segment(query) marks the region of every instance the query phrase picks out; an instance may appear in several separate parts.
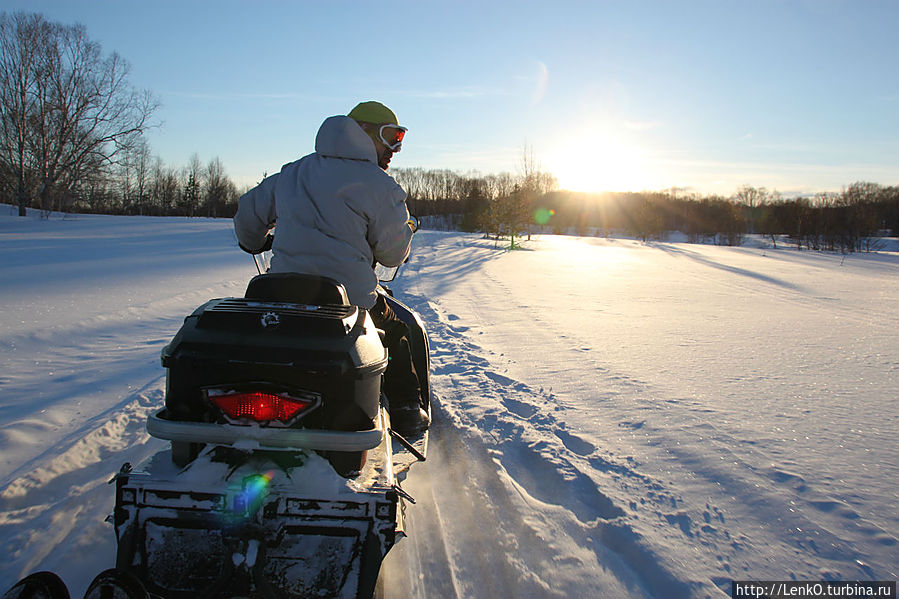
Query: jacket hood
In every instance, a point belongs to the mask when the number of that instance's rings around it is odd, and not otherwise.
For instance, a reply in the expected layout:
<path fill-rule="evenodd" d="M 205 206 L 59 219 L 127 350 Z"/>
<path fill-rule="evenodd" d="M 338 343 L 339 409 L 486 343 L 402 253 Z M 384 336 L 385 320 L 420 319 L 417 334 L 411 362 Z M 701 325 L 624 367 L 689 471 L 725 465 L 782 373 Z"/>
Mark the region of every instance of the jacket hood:
<path fill-rule="evenodd" d="M 355 120 L 346 116 L 333 116 L 326 119 L 322 124 L 317 134 L 315 144 L 315 151 L 322 156 L 367 161 L 377 164 L 377 155 L 374 144 L 369 136 Z"/>

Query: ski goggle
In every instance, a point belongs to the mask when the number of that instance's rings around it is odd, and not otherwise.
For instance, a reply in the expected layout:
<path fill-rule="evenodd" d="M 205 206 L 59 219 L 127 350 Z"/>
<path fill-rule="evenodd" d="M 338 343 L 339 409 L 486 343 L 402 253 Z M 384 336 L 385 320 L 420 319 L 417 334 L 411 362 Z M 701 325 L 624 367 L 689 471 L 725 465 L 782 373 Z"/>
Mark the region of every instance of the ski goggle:
<path fill-rule="evenodd" d="M 407 128 L 393 124 L 383 124 L 379 130 L 379 135 L 380 139 L 391 151 L 398 152 L 401 148 L 402 142 Z"/>

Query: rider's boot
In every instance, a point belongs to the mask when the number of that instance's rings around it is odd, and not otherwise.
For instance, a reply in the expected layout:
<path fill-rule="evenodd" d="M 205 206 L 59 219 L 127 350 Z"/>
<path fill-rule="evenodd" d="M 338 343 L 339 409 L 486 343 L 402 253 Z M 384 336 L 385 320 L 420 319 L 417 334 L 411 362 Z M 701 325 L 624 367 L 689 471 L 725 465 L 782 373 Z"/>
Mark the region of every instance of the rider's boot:
<path fill-rule="evenodd" d="M 403 337 L 394 346 L 390 358 L 390 362 L 385 377 L 385 392 L 388 399 L 391 428 L 404 437 L 415 435 L 422 432 L 430 426 L 430 419 L 427 412 L 422 408 L 421 393 L 418 378 L 412 362 L 407 339 Z"/>

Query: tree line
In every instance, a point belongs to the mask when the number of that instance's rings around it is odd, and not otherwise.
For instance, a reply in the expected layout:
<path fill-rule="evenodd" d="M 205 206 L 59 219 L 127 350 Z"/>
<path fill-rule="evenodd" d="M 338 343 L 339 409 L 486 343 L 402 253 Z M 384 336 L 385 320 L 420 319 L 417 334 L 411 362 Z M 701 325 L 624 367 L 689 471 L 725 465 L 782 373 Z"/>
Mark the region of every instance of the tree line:
<path fill-rule="evenodd" d="M 542 197 L 535 211 L 552 210 L 551 227 L 554 232 L 571 231 L 580 234 L 608 235 L 613 232 L 626 233 L 644 240 L 663 238 L 667 232 L 680 231 L 692 242 L 740 245 L 747 234 L 766 235 L 775 247 L 784 240 L 800 249 L 852 252 L 874 250 L 880 237 L 899 230 L 899 187 L 857 181 L 839 192 L 824 192 L 808 196 L 785 198 L 776 191 L 745 185 L 730 196 L 694 194 L 675 189 L 662 191 L 633 193 L 577 194 L 557 192 Z"/>
<path fill-rule="evenodd" d="M 130 66 L 116 53 L 105 55 L 99 44 L 88 37 L 85 27 L 51 22 L 39 14 L 19 12 L 14 14 L 0 13 L 0 190 L 7 201 L 12 200 L 22 216 L 28 207 L 50 210 L 134 214 L 227 216 L 236 204 L 238 193 L 218 157 L 203 165 L 195 155 L 185 167 L 172 167 L 153 156 L 143 135 L 154 125 L 152 118 L 159 104 L 149 91 L 136 89 L 128 81 Z"/>
<path fill-rule="evenodd" d="M 73 212 L 232 217 L 241 193 L 216 156 L 204 164 L 196 154 L 183 166 L 169 166 L 151 152 L 145 138 L 158 104 L 150 92 L 133 88 L 128 81 L 129 65 L 115 53 L 104 56 L 98 43 L 89 39 L 83 26 L 51 23 L 38 14 L 0 12 L 0 193 L 24 214 L 26 207 Z M 785 238 L 800 248 L 848 251 L 871 250 L 880 231 L 899 231 L 899 188 L 857 181 L 840 192 L 784 199 L 778 192 L 746 185 L 730 196 L 696 194 L 676 189 L 647 192 L 589 194 L 560 191 L 553 175 L 539 169 L 531 148 L 524 147 L 517 173 L 484 174 L 443 169 L 393 168 L 390 172 L 408 193 L 408 208 L 428 225 L 508 237 L 513 248 L 520 237 L 534 231 L 607 235 L 624 232 L 645 240 L 662 237 L 667 231 L 682 231 L 691 241 L 739 244 L 747 233 L 764 234 L 776 244 Z"/>
<path fill-rule="evenodd" d="M 203 164 L 197 154 L 193 154 L 184 166 L 167 165 L 160 157 L 153 155 L 146 143 L 141 143 L 103 176 L 97 177 L 91 187 L 72 197 L 67 209 L 76 212 L 94 212 L 108 214 L 174 216 L 233 217 L 241 192 L 227 174 L 222 161 L 217 156 Z"/>
<path fill-rule="evenodd" d="M 801 249 L 837 251 L 869 251 L 876 248 L 878 237 L 899 232 L 899 187 L 856 181 L 841 191 L 786 198 L 775 190 L 743 184 L 732 196 L 698 194 L 679 189 L 637 192 L 581 193 L 559 190 L 553 176 L 528 165 L 519 173 L 481 174 L 477 172 L 460 173 L 448 170 L 392 169 L 394 176 L 408 192 L 410 210 L 432 225 L 438 223 L 445 228 L 509 237 L 514 246 L 514 235 L 527 235 L 535 231 L 560 234 L 597 235 L 628 234 L 644 240 L 663 238 L 668 232 L 683 232 L 691 242 L 739 246 L 747 234 L 766 235 L 774 245 L 786 241 Z"/>

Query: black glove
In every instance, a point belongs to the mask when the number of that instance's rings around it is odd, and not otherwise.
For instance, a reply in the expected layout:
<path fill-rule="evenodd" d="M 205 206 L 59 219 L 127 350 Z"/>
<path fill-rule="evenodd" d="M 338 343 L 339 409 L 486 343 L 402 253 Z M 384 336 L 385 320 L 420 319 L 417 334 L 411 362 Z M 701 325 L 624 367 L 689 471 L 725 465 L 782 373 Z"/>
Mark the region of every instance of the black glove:
<path fill-rule="evenodd" d="M 239 243 L 239 248 L 248 253 L 253 255 L 260 254 L 266 251 L 270 251 L 272 247 L 273 239 L 273 235 L 269 233 L 266 235 L 263 246 L 257 250 L 251 250 Z"/>

